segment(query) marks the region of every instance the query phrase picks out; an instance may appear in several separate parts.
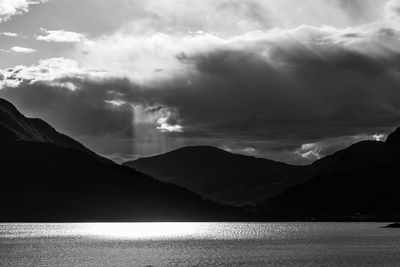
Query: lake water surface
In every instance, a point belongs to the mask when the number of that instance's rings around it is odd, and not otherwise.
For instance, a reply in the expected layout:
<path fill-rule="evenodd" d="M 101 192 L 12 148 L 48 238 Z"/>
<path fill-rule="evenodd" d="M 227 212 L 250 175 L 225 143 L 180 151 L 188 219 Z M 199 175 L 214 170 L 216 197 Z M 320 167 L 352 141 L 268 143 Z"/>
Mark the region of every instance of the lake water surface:
<path fill-rule="evenodd" d="M 389 229 L 379 228 L 386 223 L 120 223 L 90 223 L 88 224 L 0 224 L 0 266 L 7 266 L 305 266 L 400 266 L 400 229 Z"/>

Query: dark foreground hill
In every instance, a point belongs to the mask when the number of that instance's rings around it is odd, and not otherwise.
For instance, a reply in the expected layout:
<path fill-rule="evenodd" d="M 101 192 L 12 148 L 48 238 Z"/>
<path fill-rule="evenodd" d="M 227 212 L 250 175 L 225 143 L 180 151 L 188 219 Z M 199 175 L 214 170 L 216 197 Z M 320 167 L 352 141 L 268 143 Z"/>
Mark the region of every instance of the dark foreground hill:
<path fill-rule="evenodd" d="M 254 220 L 254 216 L 236 209 L 214 203 L 178 186 L 157 181 L 133 169 L 116 164 L 95 154 L 76 141 L 58 132 L 42 120 L 25 118 L 12 104 L 0 98 L 0 221 L 14 222 L 19 221 L 39 222 L 50 221 L 221 221 Z"/>
<path fill-rule="evenodd" d="M 318 161 L 307 168 L 316 176 L 307 182 L 293 187 L 266 204 L 267 209 L 285 214 L 294 219 L 308 220 L 312 219 L 319 220 L 395 220 L 400 218 L 400 128 L 387 137 L 386 142 L 366 141 L 355 144 L 346 149 Z"/>
<path fill-rule="evenodd" d="M 139 171 L 152 176 L 161 181 L 172 183 L 189 189 L 211 199 L 224 203 L 234 204 L 238 205 L 243 204 L 253 204 L 265 199 L 275 196 L 294 185 L 305 181 L 305 176 L 297 175 L 303 172 L 303 167 L 290 165 L 265 159 L 242 155 L 234 154 L 214 147 L 202 146 L 194 146 L 192 147 L 185 147 L 165 154 L 124 163 L 124 165 L 132 167 Z"/>

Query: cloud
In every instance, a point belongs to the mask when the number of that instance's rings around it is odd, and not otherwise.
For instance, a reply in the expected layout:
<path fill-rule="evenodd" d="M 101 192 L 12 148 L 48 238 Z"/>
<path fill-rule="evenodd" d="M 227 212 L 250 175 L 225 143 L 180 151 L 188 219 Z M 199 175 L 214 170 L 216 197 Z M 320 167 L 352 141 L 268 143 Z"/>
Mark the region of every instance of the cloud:
<path fill-rule="evenodd" d="M 392 19 L 379 19 L 373 22 L 356 26 L 341 28 L 330 26 L 317 26 L 301 25 L 291 29 L 275 28 L 260 28 L 254 27 L 250 30 L 240 31 L 235 34 L 226 34 L 223 29 L 218 32 L 198 30 L 194 31 L 169 31 L 165 29 L 163 33 L 159 32 L 148 32 L 144 34 L 136 34 L 135 30 L 131 32 L 125 28 L 115 34 L 91 40 L 87 43 L 83 43 L 78 45 L 74 54 L 81 64 L 90 68 L 110 69 L 121 72 L 133 79 L 140 82 L 145 82 L 159 78 L 168 78 L 188 69 L 184 64 L 184 57 L 209 53 L 213 51 L 232 51 L 258 53 L 264 58 L 269 55 L 275 56 L 273 49 L 280 49 L 283 54 L 294 54 L 296 49 L 306 48 L 311 51 L 315 48 L 319 53 L 329 53 L 321 50 L 340 50 L 356 56 L 366 54 L 380 58 L 385 56 L 388 61 L 393 52 L 400 52 L 398 33 Z M 165 22 L 161 25 L 168 27 L 169 23 Z M 393 9 L 386 7 L 386 13 Z M 237 2 L 228 2 L 233 5 Z M 284 62 L 274 62 L 280 64 Z"/>
<path fill-rule="evenodd" d="M 26 66 L 22 65 L 17 66 L 3 70 L 5 77 L 4 81 L 7 80 L 14 80 L 22 84 L 24 83 L 33 84 L 41 82 L 51 84 L 49 85 L 64 84 L 73 84 L 65 80 L 71 79 L 73 81 L 76 79 L 89 79 L 96 81 L 113 77 L 116 77 L 113 72 L 107 72 L 100 70 L 94 70 L 82 68 L 79 66 L 77 61 L 61 57 L 59 58 L 52 58 L 44 60 L 39 60 L 37 65 Z"/>
<path fill-rule="evenodd" d="M 89 138 L 110 139 L 106 142 L 98 141 L 95 146 L 104 147 L 119 140 L 126 140 L 118 145 L 121 153 L 129 153 L 121 147 L 130 147 L 133 156 L 145 153 L 137 147 L 152 147 L 147 153 L 164 152 L 166 148 L 192 144 L 204 144 L 226 147 L 234 151 L 296 163 L 306 163 L 365 138 L 378 138 L 400 124 L 400 71 L 400 38 L 396 15 L 397 1 L 390 1 L 383 11 L 383 16 L 373 21 L 347 27 L 312 25 L 302 25 L 291 28 L 277 27 L 269 20 L 252 13 L 265 7 L 227 0 L 210 18 L 225 12 L 231 16 L 232 22 L 254 18 L 246 27 L 218 24 L 191 13 L 185 14 L 174 24 L 173 19 L 179 12 L 168 7 L 161 1 L 161 6 L 166 8 L 164 17 L 160 8 L 148 9 L 155 17 L 123 29 L 111 35 L 90 39 L 91 45 L 83 42 L 77 45 L 71 59 L 57 58 L 40 61 L 37 65 L 17 67 L 2 71 L 0 95 L 15 102 L 23 111 L 42 117 L 75 136 Z M 212 9 L 213 3 L 207 0 L 205 4 L 196 4 L 196 8 L 205 14 Z M 355 6 L 347 7 L 335 0 L 335 8 L 354 10 Z M 144 6 L 151 7 L 156 2 L 148 1 Z M 185 31 L 182 20 L 190 26 Z M 181 11 L 189 7 L 176 6 Z M 106 154 L 117 154 L 113 149 Z M 313 6 L 321 6 L 313 0 Z"/>
<path fill-rule="evenodd" d="M 37 52 L 37 50 L 30 48 L 15 46 L 9 49 L 10 52 L 19 53 L 29 54 Z"/>
<path fill-rule="evenodd" d="M 1 1 L 0 2 L 0 23 L 9 19 L 13 16 L 15 15 L 19 15 L 25 13 L 29 11 L 29 6 L 32 5 L 44 3 L 49 1 L 51 0 L 38 0 L 34 1 L 30 0 L 3 0 Z"/>
<path fill-rule="evenodd" d="M 75 32 L 60 30 L 48 30 L 43 28 L 41 29 L 44 34 L 45 35 L 40 35 L 36 36 L 36 39 L 40 41 L 50 42 L 67 43 L 74 43 L 81 42 L 86 40 L 86 38 L 85 34 Z"/>
<path fill-rule="evenodd" d="M 178 32 L 183 33 L 189 31 L 217 32 L 223 36 L 232 36 L 255 30 L 268 30 L 274 28 L 281 28 L 288 29 L 303 25 L 317 26 L 328 25 L 335 27 L 341 27 L 350 26 L 375 20 L 379 15 L 379 8 L 388 0 L 304 0 L 300 2 L 295 0 L 250 0 L 246 1 L 236 0 L 222 0 L 218 1 L 208 0 L 199 1 L 193 0 L 187 0 L 183 2 L 179 0 L 150 0 L 146 1 L 130 1 L 130 7 L 143 15 L 137 16 L 123 29 L 137 34 L 161 32 L 165 33 Z"/>
<path fill-rule="evenodd" d="M 18 37 L 19 35 L 19 34 L 12 32 L 1 32 L 0 35 L 1 35 L 9 37 Z"/>
<path fill-rule="evenodd" d="M 54 125 L 60 130 L 78 137 L 114 136 L 114 138 L 121 138 L 132 137 L 133 117 L 133 108 L 129 105 L 124 105 L 115 107 L 105 102 L 105 100 L 112 98 L 112 94 L 108 93 L 109 89 L 110 83 L 104 81 L 87 83 L 83 80 L 76 79 L 76 81 L 68 80 L 38 81 L 33 83 L 26 81 L 20 81 L 18 85 L 10 86 L 8 83 L 16 80 L 10 78 L 3 82 L 3 89 L 0 90 L 0 95 L 12 101 L 28 115 L 34 114 L 39 117 L 43 118 Z M 75 90 L 71 90 L 70 84 L 74 86 Z"/>
<path fill-rule="evenodd" d="M 385 19 L 392 22 L 397 23 L 399 22 L 400 12 L 400 1 L 398 0 L 391 0 L 393 1 L 388 1 L 385 6 Z"/>
<path fill-rule="evenodd" d="M 306 161 L 313 161 L 332 154 L 337 151 L 346 148 L 355 143 L 366 140 L 383 141 L 387 138 L 387 134 L 379 134 L 367 135 L 362 135 L 348 136 L 344 136 L 333 138 L 329 138 L 319 142 L 313 143 L 309 143 L 301 145 L 301 147 L 294 152 Z"/>
<path fill-rule="evenodd" d="M 8 69 L 3 72 L 5 75 L 5 80 L 15 80 L 21 83 L 28 82 L 31 84 L 42 81 L 46 81 L 51 82 L 55 80 L 69 75 L 73 76 L 78 74 L 80 71 L 77 62 L 69 59 L 63 58 L 52 58 L 45 60 L 40 60 L 38 65 L 27 66 L 23 66 L 23 65 Z"/>
<path fill-rule="evenodd" d="M 229 152 L 237 154 L 242 154 L 246 155 L 257 156 L 257 149 L 250 147 L 231 148 L 231 147 L 224 145 L 226 146 L 221 147 L 221 149 L 222 149 Z"/>
<path fill-rule="evenodd" d="M 48 120 L 67 132 L 80 137 L 114 136 L 116 138 L 134 138 L 139 132 L 134 130 L 134 125 L 145 128 L 154 132 L 182 132 L 183 128 L 179 124 L 179 115 L 175 109 L 136 97 L 136 93 L 140 91 L 139 85 L 131 83 L 128 79 L 116 76 L 112 73 L 106 73 L 96 70 L 80 68 L 77 62 L 67 58 L 53 58 L 46 60 L 41 60 L 38 65 L 26 66 L 20 66 L 0 71 L 0 96 L 5 97 L 21 106 L 23 110 L 30 114 L 36 114 Z"/>
<path fill-rule="evenodd" d="M 237 152 L 244 153 L 246 148 L 258 148 L 252 154 L 295 163 L 306 163 L 327 153 L 318 150 L 321 142 L 336 143 L 335 148 L 344 148 L 349 142 L 339 143 L 343 139 L 355 142 L 360 139 L 345 138 L 363 133 L 371 136 L 379 132 L 386 133 L 399 124 L 400 102 L 399 81 L 394 56 L 388 61 L 348 49 L 341 45 L 329 44 L 332 49 L 326 49 L 325 45 L 315 47 L 312 54 L 305 48 L 290 49 L 282 45 L 264 47 L 252 42 L 250 47 L 235 44 L 225 49 L 212 49 L 208 52 L 176 55 L 178 63 L 186 66 L 180 74 L 143 84 L 117 75 L 118 72 L 104 72 L 78 66 L 77 62 L 63 58 L 44 60 L 37 65 L 28 67 L 18 67 L 4 72 L 3 85 L 0 95 L 16 103 L 30 114 L 39 115 L 75 136 L 98 137 L 105 136 L 141 142 L 150 136 L 155 144 L 166 134 L 175 133 L 188 144 L 227 145 Z M 320 144 L 314 149 L 298 146 L 315 143 Z"/>
<path fill-rule="evenodd" d="M 398 70 L 400 47 L 398 30 L 393 23 L 394 17 L 388 20 L 386 16 L 373 22 L 351 27 L 339 28 L 328 26 L 300 26 L 293 29 L 274 29 L 252 31 L 230 37 L 208 32 L 198 32 L 187 34 L 153 34 L 141 36 L 118 34 L 94 41 L 93 47 L 81 48 L 89 53 L 80 59 L 83 64 L 92 67 L 111 68 L 119 71 L 130 70 L 126 75 L 134 82 L 144 85 L 143 90 L 135 93 L 147 101 L 156 101 L 166 106 L 175 108 L 179 113 L 186 134 L 198 132 L 200 136 L 205 131 L 211 135 L 209 142 L 214 143 L 218 139 L 225 143 L 243 142 L 245 147 L 255 147 L 251 144 L 257 140 L 261 153 L 270 155 L 272 150 L 286 159 L 303 144 L 318 143 L 320 139 L 347 138 L 360 134 L 372 134 L 376 131 L 388 132 L 399 123 L 400 108 L 399 75 Z M 324 153 L 310 149 L 308 160 L 314 159 Z M 292 161 L 302 160 L 293 155 Z M 154 71 L 162 68 L 162 72 Z"/>
<path fill-rule="evenodd" d="M 164 132 L 183 132 L 183 127 L 176 123 L 172 124 L 168 123 L 171 119 L 171 114 L 167 114 L 167 116 L 166 117 L 162 117 L 157 120 L 157 123 L 160 125 L 156 128 Z"/>

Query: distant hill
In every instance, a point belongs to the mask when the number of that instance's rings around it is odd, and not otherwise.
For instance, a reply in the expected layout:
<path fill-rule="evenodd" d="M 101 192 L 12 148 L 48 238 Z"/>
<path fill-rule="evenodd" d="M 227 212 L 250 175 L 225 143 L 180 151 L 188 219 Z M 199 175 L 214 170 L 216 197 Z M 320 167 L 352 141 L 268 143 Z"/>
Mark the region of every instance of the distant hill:
<path fill-rule="evenodd" d="M 7 222 L 89 221 L 219 221 L 250 220 L 254 218 L 238 209 L 216 204 L 178 186 L 157 181 L 131 168 L 121 166 L 95 154 L 73 139 L 58 132 L 44 121 L 37 119 L 30 119 L 25 117 L 10 103 L 0 98 L 0 221 Z"/>
<path fill-rule="evenodd" d="M 132 167 L 139 171 L 152 176 L 161 181 L 172 183 L 189 189 L 211 199 L 224 203 L 239 205 L 256 203 L 268 197 L 273 197 L 294 185 L 305 181 L 308 177 L 297 175 L 303 172 L 304 167 L 290 165 L 269 160 L 242 155 L 234 154 L 214 147 L 200 146 L 194 146 L 192 147 L 185 147 L 165 154 L 124 163 L 124 165 Z"/>
<path fill-rule="evenodd" d="M 387 137 L 386 142 L 372 141 L 362 141 L 306 166 L 295 166 L 263 159 L 234 154 L 212 147 L 186 147 L 165 154 L 125 163 L 125 165 L 133 167 L 160 180 L 176 184 L 223 203 L 240 204 L 252 204 L 267 212 L 271 212 L 289 220 L 387 220 L 400 219 L 400 128 Z"/>
<path fill-rule="evenodd" d="M 387 137 L 386 142 L 370 141 L 360 142 L 332 155 L 317 161 L 307 168 L 314 174 L 314 178 L 302 184 L 297 185 L 265 204 L 268 209 L 290 216 L 294 219 L 301 219 L 308 220 L 312 218 L 320 220 L 392 220 L 400 217 L 400 128 Z"/>

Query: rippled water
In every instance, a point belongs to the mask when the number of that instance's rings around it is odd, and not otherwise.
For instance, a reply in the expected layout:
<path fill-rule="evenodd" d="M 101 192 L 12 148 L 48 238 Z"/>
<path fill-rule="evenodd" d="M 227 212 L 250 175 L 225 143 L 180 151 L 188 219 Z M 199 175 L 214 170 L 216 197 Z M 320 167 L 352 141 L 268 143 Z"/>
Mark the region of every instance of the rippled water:
<path fill-rule="evenodd" d="M 372 266 L 400 266 L 400 229 L 384 229 L 379 227 L 386 224 L 368 223 L 203 223 L 138 223 L 112 224 L 0 224 L 0 266 L 170 266 L 264 266 L 268 265 L 285 266 Z"/>

